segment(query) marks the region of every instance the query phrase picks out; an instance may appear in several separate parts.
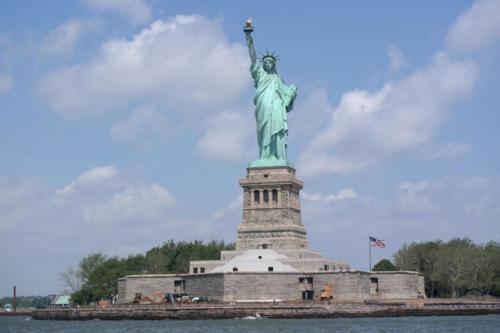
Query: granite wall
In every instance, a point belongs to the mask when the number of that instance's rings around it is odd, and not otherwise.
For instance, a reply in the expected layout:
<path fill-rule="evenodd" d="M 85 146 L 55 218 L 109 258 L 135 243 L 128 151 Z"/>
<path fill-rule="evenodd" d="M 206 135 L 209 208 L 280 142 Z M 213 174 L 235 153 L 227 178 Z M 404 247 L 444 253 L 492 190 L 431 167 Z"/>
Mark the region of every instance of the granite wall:
<path fill-rule="evenodd" d="M 184 292 L 191 296 L 204 296 L 214 300 L 229 302 L 238 301 L 246 301 L 299 300 L 303 299 L 303 291 L 308 291 L 315 298 L 319 297 L 320 292 L 331 283 L 334 300 L 359 301 L 370 299 L 414 299 L 422 297 L 423 287 L 423 276 L 415 272 L 387 272 L 337 271 L 335 272 L 313 272 L 309 273 L 287 272 L 270 272 L 254 273 L 240 272 L 197 274 L 171 275 L 133 275 L 119 280 L 118 285 L 118 303 L 131 302 L 137 293 L 141 293 L 142 297 L 150 297 L 155 293 L 165 293 Z"/>
<path fill-rule="evenodd" d="M 333 297 L 337 300 L 355 300 L 357 301 L 369 298 L 370 290 L 370 274 L 366 272 L 348 271 L 350 272 L 329 272 L 312 274 L 314 291 L 315 296 L 319 295 L 320 291 L 325 288 L 327 284 L 332 284 Z"/>
<path fill-rule="evenodd" d="M 423 275 L 413 272 L 403 272 L 373 272 L 369 277 L 377 279 L 378 289 L 377 298 L 384 299 L 418 298 L 424 295 L 424 279 Z"/>
<path fill-rule="evenodd" d="M 224 273 L 215 273 L 213 274 L 204 274 L 188 275 L 184 276 L 185 284 L 185 292 L 189 295 L 194 297 L 198 297 L 202 296 L 207 297 L 212 300 L 223 301 L 224 293 Z"/>
<path fill-rule="evenodd" d="M 251 273 L 239 272 L 237 273 L 225 273 L 224 280 L 224 301 L 228 302 L 235 301 L 240 301 L 257 300 L 261 301 L 268 300 L 290 300 L 301 299 L 301 292 L 299 291 L 298 276 L 296 273 Z"/>
<path fill-rule="evenodd" d="M 150 297 L 155 293 L 175 293 L 174 280 L 181 280 L 178 276 L 170 274 L 150 274 L 148 275 L 136 275 L 128 276 L 118 281 L 118 303 L 128 303 L 134 300 L 136 293 L 140 293 L 144 297 Z"/>

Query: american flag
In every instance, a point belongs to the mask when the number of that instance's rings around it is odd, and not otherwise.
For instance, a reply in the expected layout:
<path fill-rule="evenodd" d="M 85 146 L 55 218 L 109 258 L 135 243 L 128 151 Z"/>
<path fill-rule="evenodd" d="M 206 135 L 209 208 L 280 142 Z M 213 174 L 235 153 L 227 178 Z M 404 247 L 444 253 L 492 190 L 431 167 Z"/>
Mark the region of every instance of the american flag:
<path fill-rule="evenodd" d="M 370 246 L 375 247 L 385 248 L 385 242 L 384 240 L 380 240 L 370 236 L 370 238 L 369 236 Z"/>

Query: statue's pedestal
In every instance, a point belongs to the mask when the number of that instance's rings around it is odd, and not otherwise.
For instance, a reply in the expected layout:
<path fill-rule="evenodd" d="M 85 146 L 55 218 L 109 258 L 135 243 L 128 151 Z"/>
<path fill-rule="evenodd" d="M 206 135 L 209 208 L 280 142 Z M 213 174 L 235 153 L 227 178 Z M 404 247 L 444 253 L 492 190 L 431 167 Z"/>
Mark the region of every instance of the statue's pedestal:
<path fill-rule="evenodd" d="M 236 244 L 236 250 L 242 250 L 264 248 L 283 250 L 304 249 L 309 247 L 306 236 L 306 231 L 301 221 L 300 198 L 300 192 L 304 183 L 295 177 L 295 169 L 289 166 L 267 167 L 251 167 L 247 169 L 247 175 L 245 179 L 239 180 L 244 192 L 243 209 L 243 220 L 238 229 L 238 238 Z"/>
<path fill-rule="evenodd" d="M 295 168 L 288 166 L 277 166 L 249 167 L 245 179 L 240 180 L 240 185 L 244 191 L 242 223 L 238 227 L 236 246 L 236 250 L 222 251 L 220 260 L 202 261 L 190 261 L 190 272 L 197 272 L 222 273 L 247 272 L 255 273 L 282 272 L 319 272 L 349 270 L 349 265 L 344 262 L 325 258 L 318 252 L 309 249 L 305 229 L 301 221 L 300 194 L 303 184 L 295 175 Z M 257 278 L 257 275 L 250 278 Z"/>

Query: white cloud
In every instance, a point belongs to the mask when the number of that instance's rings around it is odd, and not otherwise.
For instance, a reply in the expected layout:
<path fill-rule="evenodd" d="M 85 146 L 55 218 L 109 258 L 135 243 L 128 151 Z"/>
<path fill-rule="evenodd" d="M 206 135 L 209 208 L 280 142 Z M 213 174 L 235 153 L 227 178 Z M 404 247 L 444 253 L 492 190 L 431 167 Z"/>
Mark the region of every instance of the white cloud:
<path fill-rule="evenodd" d="M 408 211 L 409 212 L 414 211 L 420 213 L 433 210 L 433 205 L 430 200 L 430 194 L 431 186 L 428 181 L 420 181 L 418 182 L 404 182 L 398 185 L 397 191 L 398 193 L 398 208 L 404 211 Z"/>
<path fill-rule="evenodd" d="M 91 186 L 96 184 L 99 185 L 111 179 L 117 175 L 118 171 L 115 167 L 111 166 L 105 166 L 103 167 L 96 167 L 86 171 L 80 175 L 73 181 L 67 185 L 63 188 L 56 191 L 56 195 L 67 195 L 86 187 Z"/>
<path fill-rule="evenodd" d="M 6 226 L 15 224 L 21 220 L 29 218 L 31 216 L 36 216 L 32 211 L 36 202 L 38 202 L 48 194 L 42 183 L 35 179 L 26 179 L 16 180 L 0 179 L 0 228 Z"/>
<path fill-rule="evenodd" d="M 182 114 L 195 112 L 201 116 L 209 111 L 234 102 L 247 87 L 249 80 L 247 56 L 242 44 L 229 44 L 223 34 L 220 22 L 209 20 L 200 16 L 177 16 L 164 21 L 157 21 L 130 39 L 111 39 L 101 45 L 100 53 L 94 61 L 61 68 L 48 74 L 38 85 L 38 93 L 53 111 L 66 116 L 87 116 L 109 111 L 125 109 L 133 102 L 152 103 L 163 109 Z"/>
<path fill-rule="evenodd" d="M 307 150 L 300 155 L 297 169 L 300 174 L 306 177 L 312 176 L 316 176 L 324 174 L 349 174 L 359 172 L 372 167 L 377 163 L 373 158 L 366 158 L 354 156 L 332 156 L 326 153 L 315 151 L 307 151 Z"/>
<path fill-rule="evenodd" d="M 390 45 L 387 50 L 387 54 L 389 58 L 390 62 L 389 67 L 389 72 L 393 74 L 397 73 L 401 68 L 405 66 L 407 62 L 403 53 L 400 49 L 393 45 Z"/>
<path fill-rule="evenodd" d="M 474 52 L 490 46 L 493 43 L 500 41 L 500 2 L 497 0 L 479 0 L 474 2 L 470 8 L 463 13 L 459 17 L 449 30 L 447 40 L 447 46 L 450 51 L 464 53 Z"/>
<path fill-rule="evenodd" d="M 12 88 L 13 84 L 13 80 L 11 76 L 5 75 L 0 74 L 0 93 L 5 93 L 9 92 Z"/>
<path fill-rule="evenodd" d="M 305 201 L 316 201 L 329 202 L 342 200 L 349 199 L 355 199 L 359 198 L 355 191 L 351 188 L 345 188 L 340 191 L 336 194 L 310 194 L 304 191 L 302 191 L 301 196 Z"/>
<path fill-rule="evenodd" d="M 152 16 L 152 10 L 150 6 L 147 1 L 143 0 L 85 0 L 86 5 L 90 8 L 102 12 L 116 12 L 125 17 L 131 22 L 136 24 L 143 23 L 149 20 Z"/>
<path fill-rule="evenodd" d="M 212 119 L 208 120 L 208 128 L 203 138 L 198 142 L 197 147 L 202 156 L 210 159 L 233 160 L 239 160 L 250 157 L 252 149 L 250 147 L 249 140 L 254 132 L 254 122 L 249 116 L 245 116 L 237 112 L 221 112 Z"/>
<path fill-rule="evenodd" d="M 243 202 L 243 195 L 241 192 L 234 200 L 229 203 L 227 207 L 222 208 L 216 211 L 213 215 L 213 219 L 217 221 L 225 218 L 229 216 L 233 217 L 236 216 L 240 216 L 241 214 Z"/>
<path fill-rule="evenodd" d="M 491 231 L 499 228 L 497 221 L 500 217 L 500 207 L 496 204 L 500 198 L 500 177 L 458 177 L 446 177 L 433 182 L 428 181 L 404 182 L 398 185 L 393 206 L 395 210 L 400 211 L 402 207 L 404 216 L 413 221 L 420 219 L 421 226 L 433 226 L 440 235 L 434 237 L 449 237 L 470 235 L 485 240 L 494 239 L 500 233 Z M 480 227 L 483 230 L 475 230 Z"/>
<path fill-rule="evenodd" d="M 435 143 L 436 131 L 442 126 L 449 115 L 452 107 L 465 98 L 474 90 L 479 73 L 479 65 L 471 60 L 465 60 L 459 57 L 460 53 L 472 52 L 489 47 L 500 40 L 500 3 L 494 0 L 478 0 L 450 26 L 447 39 L 446 52 L 438 51 L 431 62 L 407 76 L 395 82 L 386 82 L 378 91 L 369 91 L 357 89 L 344 93 L 339 104 L 331 113 L 331 120 L 302 152 L 298 162 L 299 169 L 306 177 L 330 173 L 347 173 L 358 172 L 375 166 L 384 159 L 407 153 L 414 153 L 432 159 L 440 158 L 453 159 L 464 157 L 472 147 L 466 143 Z M 405 62 L 404 57 L 398 48 L 390 47 L 388 53 L 391 60 L 390 70 L 397 71 Z M 323 108 L 328 111 L 332 107 L 325 101 Z"/>
<path fill-rule="evenodd" d="M 345 173 L 359 171 L 374 165 L 383 157 L 415 151 L 430 144 L 436 131 L 448 116 L 449 109 L 473 90 L 478 73 L 478 68 L 473 62 L 453 60 L 443 53 L 438 53 L 431 63 L 399 81 L 387 83 L 380 90 L 373 92 L 356 90 L 344 93 L 338 106 L 332 114 L 329 124 L 319 132 L 302 154 L 299 160 L 299 165 L 305 175 L 318 175 L 324 173 Z"/>
<path fill-rule="evenodd" d="M 2 274 L 2 285 L 11 285 L 11 281 L 22 287 L 22 294 L 37 293 L 55 293 L 58 287 L 58 273 L 70 266 L 74 266 L 82 257 L 99 250 L 108 255 L 126 255 L 143 251 L 160 244 L 167 239 L 190 236 L 197 232 L 198 223 L 172 217 L 176 198 L 164 187 L 154 182 L 145 182 L 135 175 L 112 166 L 103 166 L 89 169 L 59 189 L 55 189 L 36 179 L 0 179 L 0 253 L 12 253 L 12 249 L 16 249 L 15 254 L 7 256 L 0 256 L 0 266 L 12 268 Z M 32 272 L 37 272 L 35 280 Z"/>
<path fill-rule="evenodd" d="M 43 41 L 40 49 L 42 53 L 50 55 L 68 55 L 72 54 L 79 37 L 85 30 L 96 28 L 98 24 L 94 21 L 89 21 L 70 19 L 49 33 Z"/>
<path fill-rule="evenodd" d="M 111 166 L 93 168 L 83 173 L 63 188 L 55 191 L 54 195 L 50 200 L 57 210 L 72 210 L 75 216 L 85 223 L 101 225 L 123 223 L 133 220 L 146 220 L 158 216 L 175 203 L 175 199 L 168 190 L 155 183 L 147 184 L 140 182 L 131 182 L 121 177 L 119 171 Z"/>
<path fill-rule="evenodd" d="M 121 192 L 115 193 L 104 201 L 94 202 L 93 201 L 83 207 L 82 216 L 84 222 L 88 223 L 101 225 L 106 224 L 114 224 L 131 221 L 136 221 L 147 220 L 156 217 L 160 217 L 163 212 L 175 202 L 173 197 L 166 189 L 155 183 L 148 185 L 141 183 L 126 186 Z"/>
<path fill-rule="evenodd" d="M 310 140 L 314 133 L 321 128 L 327 123 L 331 115 L 334 110 L 334 106 L 330 102 L 328 98 L 328 92 L 326 88 L 320 85 L 321 86 L 316 87 L 308 94 L 304 96 L 301 95 L 298 99 L 288 119 L 290 126 L 290 142 L 295 146 L 303 146 L 305 141 Z"/>
<path fill-rule="evenodd" d="M 138 108 L 132 111 L 129 117 L 113 125 L 110 131 L 110 136 L 113 140 L 122 142 L 145 149 L 151 147 L 156 144 L 165 142 L 168 136 L 172 133 L 173 129 L 166 117 L 164 115 L 157 111 L 155 107 L 151 105 L 147 105 Z"/>
<path fill-rule="evenodd" d="M 451 160 L 460 159 L 469 153 L 472 148 L 471 144 L 451 143 L 444 144 L 438 145 L 433 145 L 423 148 L 422 152 L 424 156 L 430 159 L 447 159 Z"/>

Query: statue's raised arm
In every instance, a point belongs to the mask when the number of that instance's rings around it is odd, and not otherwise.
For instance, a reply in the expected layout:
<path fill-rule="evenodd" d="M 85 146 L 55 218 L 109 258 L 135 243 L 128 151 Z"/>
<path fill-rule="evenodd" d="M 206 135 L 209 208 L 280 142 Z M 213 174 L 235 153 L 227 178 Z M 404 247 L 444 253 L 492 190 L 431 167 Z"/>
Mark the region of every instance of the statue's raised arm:
<path fill-rule="evenodd" d="M 247 43 L 248 49 L 249 47 L 249 52 L 252 64 L 252 67 L 257 62 L 257 58 L 255 48 L 253 43 L 253 39 L 251 35 L 253 31 L 252 22 L 250 19 L 246 21 L 246 24 L 244 30 L 246 37 Z"/>
<path fill-rule="evenodd" d="M 247 20 L 245 25 L 244 30 L 251 60 L 251 66 L 250 71 L 254 80 L 256 91 L 253 101 L 255 105 L 255 115 L 257 126 L 257 136 L 259 148 L 259 159 L 250 163 L 249 167 L 259 167 L 292 166 L 287 157 L 287 144 L 288 130 L 287 113 L 292 110 L 294 101 L 296 96 L 297 88 L 293 85 L 286 85 L 283 79 L 278 73 L 276 69 L 277 56 L 273 53 L 266 52 L 259 60 L 257 57 L 251 34 L 254 31 L 251 20 Z"/>

